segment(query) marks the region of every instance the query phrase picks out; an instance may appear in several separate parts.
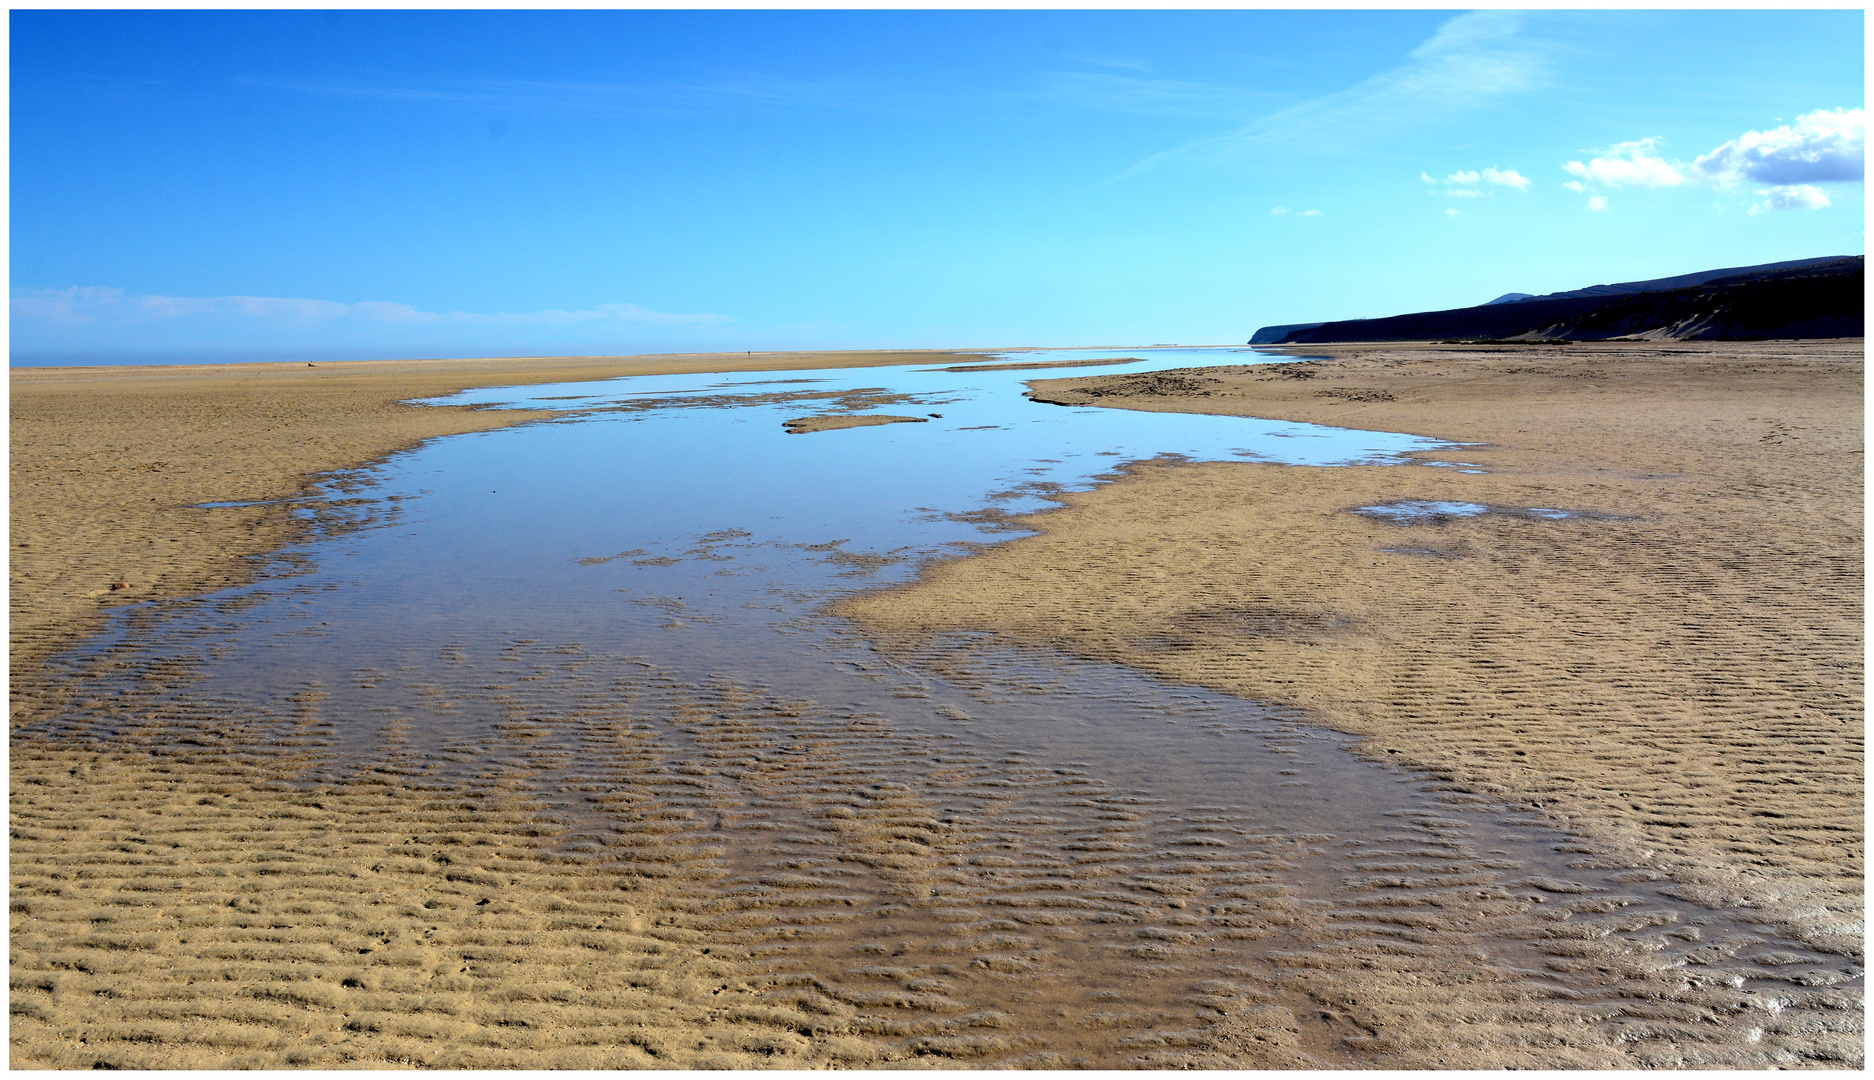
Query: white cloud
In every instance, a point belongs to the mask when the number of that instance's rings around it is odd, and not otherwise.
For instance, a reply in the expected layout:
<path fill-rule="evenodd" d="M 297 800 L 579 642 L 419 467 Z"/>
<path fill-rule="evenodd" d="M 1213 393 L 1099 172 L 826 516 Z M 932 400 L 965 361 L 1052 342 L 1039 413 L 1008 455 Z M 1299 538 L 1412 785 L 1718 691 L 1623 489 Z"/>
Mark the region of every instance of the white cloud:
<path fill-rule="evenodd" d="M 1500 170 L 1493 167 L 1483 170 L 1483 178 L 1493 186 L 1506 186 L 1513 187 L 1520 191 L 1527 191 L 1531 185 L 1531 181 L 1524 177 L 1515 170 Z"/>
<path fill-rule="evenodd" d="M 1587 162 L 1569 161 L 1564 166 L 1564 170 L 1592 184 L 1608 187 L 1631 186 L 1657 187 L 1678 186 L 1687 180 L 1680 171 L 1653 152 L 1658 139 L 1649 137 L 1612 146 L 1599 152 L 1605 156 L 1596 157 Z"/>
<path fill-rule="evenodd" d="M 1445 213 L 1450 217 L 1454 217 L 1459 216 L 1460 211 L 1454 208 L 1446 208 Z"/>
<path fill-rule="evenodd" d="M 1751 216 L 1774 210 L 1819 209 L 1832 205 L 1826 193 L 1811 185 L 1796 185 L 1785 185 L 1757 191 L 1757 195 L 1768 196 L 1763 202 L 1752 205 L 1748 212 Z"/>
<path fill-rule="evenodd" d="M 1473 198 L 1482 197 L 1497 186 L 1513 187 L 1520 191 L 1527 191 L 1531 182 L 1515 170 L 1505 170 L 1492 167 L 1481 170 L 1460 170 L 1447 175 L 1444 182 L 1454 186 L 1442 191 L 1445 197 Z M 1432 177 L 1422 172 L 1422 179 L 1432 183 Z M 1489 185 L 1480 189 L 1479 185 Z"/>
<path fill-rule="evenodd" d="M 1750 131 L 1697 158 L 1691 168 L 1703 177 L 1727 188 L 1745 179 L 1772 184 L 1780 188 L 1832 181 L 1859 181 L 1865 177 L 1864 112 L 1858 109 L 1817 110 L 1799 117 L 1794 125 L 1785 125 L 1767 132 Z"/>
<path fill-rule="evenodd" d="M 1750 131 L 1697 158 L 1692 164 L 1668 162 L 1656 152 L 1656 137 L 1617 144 L 1587 162 L 1569 161 L 1562 168 L 1579 179 L 1563 183 L 1568 190 L 1590 194 L 1589 209 L 1606 210 L 1606 199 L 1591 193 L 1591 187 L 1614 188 L 1624 186 L 1671 187 L 1702 179 L 1724 190 L 1748 179 L 1772 185 L 1756 191 L 1764 199 L 1748 208 L 1751 216 L 1774 210 L 1819 209 L 1831 205 L 1830 198 L 1814 183 L 1863 180 L 1865 147 L 1863 109 L 1838 109 L 1814 111 L 1769 132 Z"/>
<path fill-rule="evenodd" d="M 1435 184 L 1438 182 L 1435 177 L 1426 172 L 1421 171 L 1420 177 L 1423 182 L 1427 184 Z"/>
<path fill-rule="evenodd" d="M 1277 216 L 1295 216 L 1309 218 L 1321 216 L 1321 211 L 1314 209 L 1299 211 L 1293 210 L 1283 206 L 1278 206 L 1271 209 L 1271 214 Z"/>

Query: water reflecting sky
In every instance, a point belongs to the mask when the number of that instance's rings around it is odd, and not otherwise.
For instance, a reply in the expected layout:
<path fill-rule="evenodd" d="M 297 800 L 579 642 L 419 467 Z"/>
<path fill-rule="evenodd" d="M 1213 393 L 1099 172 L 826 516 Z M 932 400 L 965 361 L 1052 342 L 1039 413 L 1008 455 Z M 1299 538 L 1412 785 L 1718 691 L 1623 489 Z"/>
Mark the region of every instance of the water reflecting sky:
<path fill-rule="evenodd" d="M 1119 463 L 1173 454 L 1193 460 L 1260 460 L 1302 465 L 1381 463 L 1442 444 L 1425 438 L 1247 418 L 1040 405 L 1022 397 L 1028 379 L 1266 361 L 1270 354 L 1221 348 L 1143 350 L 1145 358 L 1107 366 L 957 372 L 929 366 L 644 377 L 541 387 L 479 389 L 442 400 L 452 403 L 559 409 L 586 414 L 575 424 L 548 424 L 487 439 L 446 441 L 427 451 L 438 486 L 469 475 L 488 479 L 488 497 L 465 490 L 459 512 L 535 532 L 543 515 L 554 515 L 569 558 L 604 556 L 639 547 L 661 554 L 700 535 L 728 528 L 756 529 L 764 541 L 813 544 L 846 539 L 848 550 L 937 549 L 949 541 L 983 539 L 975 528 L 940 516 L 994 505 L 1014 514 L 1046 505 L 1037 484 L 1084 490 Z M 862 408 L 860 412 L 923 417 L 928 421 L 797 435 L 783 432 L 782 421 L 820 411 L 827 402 L 801 399 L 763 402 L 765 394 L 840 394 L 878 388 L 912 399 Z M 1116 349 L 1005 353 L 1004 362 L 1068 363 L 1128 353 Z"/>
<path fill-rule="evenodd" d="M 1029 378 L 1252 362 L 1272 357 L 1239 349 L 1156 350 L 1111 366 L 957 371 L 930 366 L 636 377 L 599 382 L 469 391 L 448 402 L 553 409 L 562 415 L 521 427 L 434 440 L 369 470 L 367 526 L 306 544 L 294 575 L 226 593 L 216 603 L 238 603 L 241 619 L 176 614 L 155 650 L 198 654 L 208 681 L 196 690 L 261 703 L 317 686 L 352 747 L 367 751 L 383 716 L 404 716 L 414 738 L 449 739 L 496 720 L 491 701 L 433 709 L 411 687 L 451 685 L 450 666 L 470 657 L 484 663 L 517 640 L 568 642 L 613 657 L 639 657 L 700 683 L 726 676 L 822 699 L 877 699 L 876 687 L 845 686 L 828 657 L 859 646 L 816 612 L 822 602 L 850 591 L 908 579 L 925 559 L 1013 535 L 996 515 L 1046 507 L 1050 491 L 1089 488 L 1121 463 L 1171 454 L 1194 460 L 1255 460 L 1317 465 L 1400 461 L 1400 453 L 1441 445 L 1420 437 L 1245 418 L 1050 406 L 1022 397 Z M 926 418 L 924 422 L 789 435 L 783 420 L 841 408 Z M 1008 353 L 1000 361 L 1080 362 L 1090 350 Z M 106 644 L 131 633 L 122 619 Z"/>

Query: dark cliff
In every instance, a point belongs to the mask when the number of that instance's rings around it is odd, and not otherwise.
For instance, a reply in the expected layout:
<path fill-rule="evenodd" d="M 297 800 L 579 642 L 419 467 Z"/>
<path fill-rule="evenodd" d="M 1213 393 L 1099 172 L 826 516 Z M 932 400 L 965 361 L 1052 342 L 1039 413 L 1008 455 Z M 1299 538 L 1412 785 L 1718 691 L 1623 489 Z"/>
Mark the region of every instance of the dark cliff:
<path fill-rule="evenodd" d="M 1365 341 L 1465 339 L 1540 339 L 1603 340 L 1627 337 L 1704 340 L 1861 337 L 1864 325 L 1864 257 L 1850 256 L 1706 272 L 1644 282 L 1625 283 L 1463 308 L 1382 318 L 1264 328 L 1253 342 L 1290 344 Z"/>

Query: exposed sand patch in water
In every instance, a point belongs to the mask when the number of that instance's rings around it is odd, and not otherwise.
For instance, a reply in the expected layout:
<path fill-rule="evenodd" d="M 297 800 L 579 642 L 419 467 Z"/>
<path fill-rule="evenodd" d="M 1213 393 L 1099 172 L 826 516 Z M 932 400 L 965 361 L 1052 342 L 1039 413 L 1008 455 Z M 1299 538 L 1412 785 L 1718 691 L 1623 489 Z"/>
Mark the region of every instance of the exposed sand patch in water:
<path fill-rule="evenodd" d="M 790 434 L 800 434 L 903 423 L 927 423 L 927 418 L 880 414 L 861 415 L 823 415 L 798 418 L 785 421 L 783 425 Z"/>
<path fill-rule="evenodd" d="M 1263 367 L 1036 381 L 1038 400 L 1168 411 L 1235 413 L 1399 431 L 1485 444 L 1433 456 L 1483 467 L 1316 469 L 1247 464 L 1151 467 L 1021 522 L 1043 534 L 932 568 L 920 584 L 839 604 L 873 631 L 911 640 L 968 627 L 1308 711 L 1333 728 L 1366 735 L 1368 752 L 1452 776 L 1469 789 L 1528 802 L 1594 840 L 1597 850 L 1672 874 L 1688 899 L 1770 912 L 1814 944 L 1860 955 L 1863 875 L 1862 344 L 1858 341 L 1679 346 L 1637 345 L 1483 348 L 1321 346 L 1333 359 Z M 1604 516 L 1560 521 L 1497 513 L 1400 526 L 1348 511 L 1406 499 L 1586 511 Z"/>

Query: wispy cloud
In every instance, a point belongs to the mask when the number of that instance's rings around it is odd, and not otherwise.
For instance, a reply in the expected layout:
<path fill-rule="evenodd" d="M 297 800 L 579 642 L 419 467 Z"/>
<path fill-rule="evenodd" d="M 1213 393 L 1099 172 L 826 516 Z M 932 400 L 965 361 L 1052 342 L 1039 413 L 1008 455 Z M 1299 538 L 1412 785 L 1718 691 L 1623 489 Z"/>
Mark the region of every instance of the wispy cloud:
<path fill-rule="evenodd" d="M 1282 206 L 1276 206 L 1269 212 L 1274 216 L 1293 216 L 1305 218 L 1321 217 L 1321 211 L 1317 209 L 1301 210 L 1295 210 Z"/>
<path fill-rule="evenodd" d="M 395 107 L 441 109 L 477 114 L 544 115 L 602 118 L 647 115 L 689 116 L 753 110 L 826 109 L 865 113 L 908 114 L 943 112 L 966 100 L 982 106 L 1042 103 L 1101 111 L 1239 118 L 1269 107 L 1280 95 L 1243 87 L 1150 77 L 1143 62 L 1086 60 L 1109 71 L 1041 71 L 1032 85 L 1015 92 L 986 90 L 974 95 L 901 85 L 886 87 L 849 82 L 784 79 L 765 75 L 730 72 L 693 80 L 575 81 L 508 79 L 451 79 L 410 82 L 388 76 L 318 81 L 255 77 L 241 80 L 247 85 L 273 92 Z"/>
<path fill-rule="evenodd" d="M 1091 66 L 1146 72 L 1152 69 L 1148 62 L 1130 57 L 1117 57 L 1078 53 L 1068 55 L 1066 59 Z"/>
<path fill-rule="evenodd" d="M 1239 118 L 1268 107 L 1277 95 L 1240 87 L 1103 72 L 1048 72 L 1041 75 L 1039 90 L 1032 96 L 1053 104 L 1106 111 Z"/>
<path fill-rule="evenodd" d="M 1234 130 L 1163 151 L 1133 164 L 1106 183 L 1122 180 L 1186 156 L 1248 152 L 1301 143 L 1317 148 L 1346 145 L 1480 108 L 1545 84 L 1551 64 L 1543 48 L 1523 35 L 1524 13 L 1509 11 L 1484 11 L 1462 14 L 1445 23 L 1400 64 L 1344 90 L 1282 109 Z"/>
<path fill-rule="evenodd" d="M 15 323 L 73 326 L 104 323 L 130 325 L 199 318 L 305 325 L 340 324 L 388 326 L 442 326 L 511 327 L 588 325 L 606 323 L 673 325 L 715 324 L 731 321 L 731 317 L 713 314 L 678 314 L 659 312 L 628 303 L 607 304 L 585 309 L 502 313 L 430 312 L 402 303 L 372 301 L 349 303 L 312 299 L 244 296 L 190 297 L 130 294 L 121 289 L 92 287 L 12 290 L 9 310 Z"/>
<path fill-rule="evenodd" d="M 1691 167 L 1698 175 L 1727 188 L 1745 179 L 1782 186 L 1804 186 L 1820 182 L 1864 180 L 1865 164 L 1864 110 L 1860 109 L 1819 110 L 1800 116 L 1794 125 L 1784 125 L 1767 132 L 1750 131 L 1697 158 Z M 1819 205 L 1827 205 L 1826 196 Z"/>
<path fill-rule="evenodd" d="M 735 320 L 723 315 L 662 312 L 629 303 L 605 304 L 583 309 L 506 312 L 427 311 L 405 303 L 373 301 L 349 303 L 303 298 L 239 296 L 197 297 L 132 294 L 115 288 L 14 289 L 10 299 L 13 354 L 155 353 L 182 350 L 247 350 L 288 352 L 364 350 L 387 355 L 468 355 L 493 349 L 505 353 L 638 351 L 720 338 Z"/>
<path fill-rule="evenodd" d="M 316 81 L 244 77 L 243 84 L 276 92 L 397 106 L 418 106 L 481 113 L 544 113 L 600 117 L 650 113 L 678 115 L 762 107 L 828 107 L 874 111 L 884 106 L 884 96 L 862 87 L 841 83 L 778 79 L 760 75 L 730 73 L 707 79 L 630 82 L 588 82 L 511 79 L 448 79 L 416 83 L 367 76 L 343 81 Z"/>

